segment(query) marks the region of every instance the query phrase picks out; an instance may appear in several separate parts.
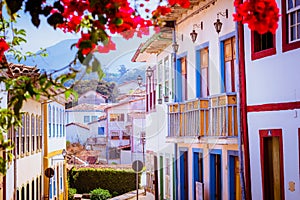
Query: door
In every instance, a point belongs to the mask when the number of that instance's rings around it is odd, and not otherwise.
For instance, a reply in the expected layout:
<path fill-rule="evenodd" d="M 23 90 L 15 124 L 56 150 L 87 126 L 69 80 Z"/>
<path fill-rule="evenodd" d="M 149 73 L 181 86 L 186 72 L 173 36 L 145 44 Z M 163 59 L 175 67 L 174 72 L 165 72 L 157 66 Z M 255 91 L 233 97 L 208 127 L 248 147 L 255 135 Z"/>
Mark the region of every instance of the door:
<path fill-rule="evenodd" d="M 213 200 L 221 200 L 222 185 L 221 182 L 222 181 L 221 174 L 221 154 L 217 154 L 211 153 L 210 156 L 210 199 Z"/>
<path fill-rule="evenodd" d="M 180 188 L 180 200 L 187 200 L 188 198 L 188 164 L 188 152 L 186 151 L 181 151 L 180 154 Z"/>

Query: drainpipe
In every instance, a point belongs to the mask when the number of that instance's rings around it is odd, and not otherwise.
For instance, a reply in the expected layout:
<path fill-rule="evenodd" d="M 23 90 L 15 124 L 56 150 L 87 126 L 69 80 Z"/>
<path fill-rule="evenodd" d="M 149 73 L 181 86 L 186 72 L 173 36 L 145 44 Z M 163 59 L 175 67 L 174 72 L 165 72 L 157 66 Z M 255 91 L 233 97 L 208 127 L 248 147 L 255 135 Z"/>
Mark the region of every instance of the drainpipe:
<path fill-rule="evenodd" d="M 251 191 L 250 170 L 249 151 L 248 136 L 247 113 L 246 84 L 245 63 L 245 59 L 244 54 L 245 56 L 244 45 L 244 30 L 242 22 L 238 22 L 236 26 L 238 39 L 237 38 L 238 44 L 238 49 L 237 47 L 238 55 L 238 65 L 239 85 L 238 90 L 239 88 L 238 96 L 239 94 L 238 103 L 238 112 L 239 134 L 238 138 L 239 148 L 240 170 L 241 185 L 243 199 L 251 200 Z M 244 146 L 244 157 L 243 159 L 242 147 L 242 143 Z"/>
<path fill-rule="evenodd" d="M 239 165 L 239 169 L 240 169 L 239 173 L 240 177 L 241 189 L 242 200 L 245 200 L 245 188 L 244 169 L 244 164 L 243 153 L 242 144 L 241 129 L 242 131 L 241 123 L 240 118 L 241 120 L 241 114 L 239 111 L 241 110 L 240 89 L 240 77 L 239 73 L 240 71 L 241 70 L 237 69 L 237 73 L 239 76 L 238 83 L 239 87 L 237 87 L 237 112 L 238 133 L 238 149 Z M 236 39 L 237 43 L 235 44 L 237 53 L 236 62 L 239 63 L 240 56 L 239 53 L 240 53 L 239 46 L 239 40 L 240 36 L 238 31 L 238 23 L 236 23 L 236 34 Z"/>

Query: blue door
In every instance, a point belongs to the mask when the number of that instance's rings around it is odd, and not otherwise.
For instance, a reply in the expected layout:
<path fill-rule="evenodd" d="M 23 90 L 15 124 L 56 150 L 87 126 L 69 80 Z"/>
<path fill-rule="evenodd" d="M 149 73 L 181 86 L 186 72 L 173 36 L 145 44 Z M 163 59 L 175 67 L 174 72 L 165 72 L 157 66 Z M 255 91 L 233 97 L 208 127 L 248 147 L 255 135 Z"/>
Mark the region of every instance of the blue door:
<path fill-rule="evenodd" d="M 180 184 L 180 200 L 187 200 L 188 198 L 188 174 L 187 151 L 180 151 Z"/>
<path fill-rule="evenodd" d="M 210 174 L 210 181 L 209 179 L 210 185 L 210 200 L 221 200 L 222 194 L 221 195 L 222 189 L 222 185 L 221 166 L 221 154 L 217 153 L 211 153 L 210 156 L 210 171 L 209 176 Z"/>

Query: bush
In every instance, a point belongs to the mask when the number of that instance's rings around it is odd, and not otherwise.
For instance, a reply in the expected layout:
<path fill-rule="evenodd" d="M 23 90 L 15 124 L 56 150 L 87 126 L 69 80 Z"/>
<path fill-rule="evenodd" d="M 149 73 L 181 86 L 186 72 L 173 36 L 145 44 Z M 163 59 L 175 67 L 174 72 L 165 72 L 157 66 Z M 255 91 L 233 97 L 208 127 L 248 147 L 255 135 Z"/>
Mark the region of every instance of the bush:
<path fill-rule="evenodd" d="M 68 191 L 68 200 L 73 200 L 74 196 L 77 192 L 76 188 L 69 188 Z"/>
<path fill-rule="evenodd" d="M 90 192 L 91 194 L 91 200 L 105 200 L 111 198 L 112 196 L 109 192 L 108 190 L 103 190 L 105 189 L 97 188 L 99 189 L 95 189 Z"/>
<path fill-rule="evenodd" d="M 101 169 L 88 168 L 76 169 L 74 168 L 68 172 L 68 176 L 69 184 L 71 188 L 76 188 L 78 193 L 82 194 L 84 193 L 88 193 L 93 190 L 98 188 L 107 189 L 112 195 L 114 191 L 115 192 L 120 195 L 130 191 L 136 190 L 136 173 L 132 170 L 109 169 L 105 169 L 101 168 Z M 139 177 L 139 183 L 140 181 L 140 175 Z"/>

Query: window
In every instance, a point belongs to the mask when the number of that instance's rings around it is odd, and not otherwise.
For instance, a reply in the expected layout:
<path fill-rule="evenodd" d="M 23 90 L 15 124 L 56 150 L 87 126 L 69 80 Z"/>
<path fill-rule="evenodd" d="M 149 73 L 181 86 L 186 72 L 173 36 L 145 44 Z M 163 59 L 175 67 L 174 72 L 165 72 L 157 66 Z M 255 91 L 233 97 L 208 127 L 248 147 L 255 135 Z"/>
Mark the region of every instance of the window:
<path fill-rule="evenodd" d="M 253 60 L 276 54 L 276 50 L 275 35 L 269 32 L 264 34 L 260 34 L 255 31 L 252 31 L 251 36 L 251 49 L 252 53 L 251 56 L 252 60 Z"/>
<path fill-rule="evenodd" d="M 56 108 L 56 137 L 59 137 L 59 110 L 60 109 Z"/>
<path fill-rule="evenodd" d="M 282 129 L 274 129 L 272 130 L 259 130 L 260 140 L 260 150 L 261 162 L 262 176 L 263 198 L 264 200 L 273 199 L 284 199 L 284 184 L 283 179 L 284 181 L 283 168 L 283 159 L 282 136 Z"/>
<path fill-rule="evenodd" d="M 29 152 L 30 150 L 30 117 L 28 113 L 26 115 L 26 152 Z"/>
<path fill-rule="evenodd" d="M 122 131 L 122 139 L 125 140 L 130 140 L 130 136 L 129 132 L 125 131 Z"/>
<path fill-rule="evenodd" d="M 35 117 L 33 113 L 31 116 L 31 137 L 32 137 L 31 141 L 32 151 L 35 151 Z"/>
<path fill-rule="evenodd" d="M 40 142 L 40 149 L 42 149 L 43 142 L 42 138 L 43 140 L 42 135 L 43 132 L 42 131 L 43 126 L 42 125 L 42 118 L 43 117 L 39 116 L 39 125 L 40 123 L 39 127 L 39 131 L 40 137 L 39 136 Z"/>
<path fill-rule="evenodd" d="M 90 116 L 84 116 L 84 123 L 89 123 L 90 121 Z"/>
<path fill-rule="evenodd" d="M 63 135 L 63 111 L 61 108 L 60 113 L 60 137 L 64 136 Z"/>
<path fill-rule="evenodd" d="M 24 154 L 25 152 L 25 116 L 23 113 L 22 117 L 22 121 L 21 134 L 21 154 Z"/>
<path fill-rule="evenodd" d="M 60 169 L 60 190 L 63 190 L 63 167 L 61 164 Z"/>
<path fill-rule="evenodd" d="M 92 120 L 90 121 L 97 121 L 98 119 L 98 117 L 96 116 L 92 116 Z"/>
<path fill-rule="evenodd" d="M 165 83 L 165 87 L 164 96 L 169 96 L 169 68 L 170 70 L 169 63 L 169 57 L 166 57 L 164 60 L 164 71 L 165 79 L 164 77 L 165 81 L 164 79 Z"/>
<path fill-rule="evenodd" d="M 125 119 L 123 118 L 125 118 L 123 113 L 121 114 L 110 114 L 110 121 L 124 121 Z"/>
<path fill-rule="evenodd" d="M 40 199 L 39 196 L 39 180 L 40 179 L 36 178 L 36 199 L 39 200 Z"/>
<path fill-rule="evenodd" d="M 35 193 L 35 189 L 34 180 L 32 180 L 31 188 L 32 192 L 31 190 L 32 199 L 36 199 L 34 197 Z"/>
<path fill-rule="evenodd" d="M 105 134 L 104 129 L 105 131 L 104 127 L 98 127 L 98 135 L 104 135 Z"/>
<path fill-rule="evenodd" d="M 56 132 L 55 127 L 55 118 L 56 120 L 55 115 L 55 108 L 53 105 L 52 109 L 53 107 L 53 116 L 52 120 L 53 118 L 52 124 L 53 128 L 52 132 L 53 132 L 52 136 L 55 137 L 55 130 Z"/>
<path fill-rule="evenodd" d="M 284 52 L 290 50 L 300 47 L 300 1 L 298 0 L 282 0 L 282 5 L 281 3 L 282 9 L 282 40 L 283 50 Z"/>
<path fill-rule="evenodd" d="M 200 97 L 207 97 L 209 94 L 209 85 L 208 65 L 208 60 L 209 56 L 208 51 L 208 47 L 207 47 L 200 50 Z"/>
<path fill-rule="evenodd" d="M 188 89 L 187 84 L 187 66 L 186 57 L 184 57 L 180 59 L 181 65 L 181 71 L 182 87 L 182 101 L 183 101 L 187 100 L 187 87 Z"/>
<path fill-rule="evenodd" d="M 39 145 L 40 140 L 39 137 L 39 133 L 40 127 L 38 126 L 40 126 L 39 122 L 39 118 L 37 114 L 35 118 L 36 122 L 36 127 L 35 125 L 36 131 L 35 130 L 36 134 L 36 149 L 39 150 L 40 148 L 40 143 Z"/>
<path fill-rule="evenodd" d="M 15 132 L 16 142 L 15 140 L 16 145 L 16 149 L 15 152 L 16 150 L 16 155 L 19 155 L 20 151 L 20 142 L 19 131 L 20 131 L 19 127 L 17 127 L 15 128 Z"/>
<path fill-rule="evenodd" d="M 119 132 L 117 131 L 111 131 L 111 139 L 114 140 L 119 140 Z"/>
<path fill-rule="evenodd" d="M 29 185 L 30 187 L 29 183 L 27 183 L 26 190 L 26 192 L 27 200 L 30 199 L 30 189 Z"/>
<path fill-rule="evenodd" d="M 52 133 L 51 130 L 51 115 L 52 117 L 51 112 L 51 107 L 52 106 L 48 105 L 48 111 L 49 109 L 48 114 L 48 122 L 49 134 L 48 132 L 49 136 L 50 138 Z"/>
<path fill-rule="evenodd" d="M 235 47 L 236 49 L 235 40 L 235 36 L 224 41 L 224 65 L 222 69 L 223 70 L 222 74 L 224 74 L 224 78 L 223 76 L 224 81 L 223 84 L 224 84 L 224 88 L 226 93 L 230 92 L 234 92 L 236 91 L 235 86 L 235 70 L 236 52 Z"/>

